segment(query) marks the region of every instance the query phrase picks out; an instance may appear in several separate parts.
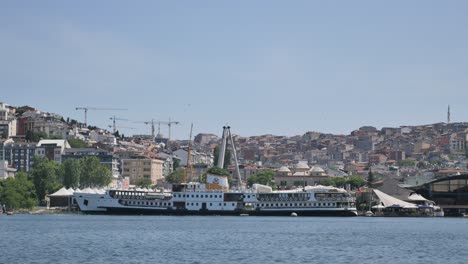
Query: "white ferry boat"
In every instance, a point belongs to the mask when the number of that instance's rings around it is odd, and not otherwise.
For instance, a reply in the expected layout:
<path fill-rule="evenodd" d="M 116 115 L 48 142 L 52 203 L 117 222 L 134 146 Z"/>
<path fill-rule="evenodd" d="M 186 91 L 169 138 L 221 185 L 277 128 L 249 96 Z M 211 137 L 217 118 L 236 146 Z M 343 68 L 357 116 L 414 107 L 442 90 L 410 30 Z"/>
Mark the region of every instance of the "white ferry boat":
<path fill-rule="evenodd" d="M 162 192 L 153 192 L 122 190 L 109 190 L 104 194 L 75 193 L 74 197 L 82 213 L 95 214 L 151 214 L 174 215 L 240 215 L 271 216 L 288 216 L 294 214 L 298 216 L 356 216 L 357 212 L 354 199 L 346 190 L 323 186 L 307 186 L 303 188 L 285 191 L 266 191 L 259 188 L 243 191 L 238 191 L 223 189 L 213 189 L 213 184 L 189 183 L 173 185 L 172 191 Z"/>
<path fill-rule="evenodd" d="M 354 199 L 346 190 L 323 186 L 308 186 L 298 189 L 283 191 L 272 191 L 270 186 L 254 185 L 252 189 L 244 190 L 240 187 L 236 190 L 229 190 L 228 175 L 217 175 L 208 173 L 203 183 L 174 184 L 171 191 L 161 192 L 122 190 L 110 190 L 102 194 L 74 193 L 74 197 L 81 211 L 85 213 L 118 214 L 156 214 L 179 215 L 263 215 L 272 216 L 276 215 L 315 216 L 356 216 L 357 212 Z M 224 128 L 220 152 L 218 160 L 218 167 L 223 168 L 227 139 L 230 138 L 235 163 L 238 169 L 237 156 L 229 126 Z M 237 169 L 238 183 L 241 183 L 241 177 Z"/>

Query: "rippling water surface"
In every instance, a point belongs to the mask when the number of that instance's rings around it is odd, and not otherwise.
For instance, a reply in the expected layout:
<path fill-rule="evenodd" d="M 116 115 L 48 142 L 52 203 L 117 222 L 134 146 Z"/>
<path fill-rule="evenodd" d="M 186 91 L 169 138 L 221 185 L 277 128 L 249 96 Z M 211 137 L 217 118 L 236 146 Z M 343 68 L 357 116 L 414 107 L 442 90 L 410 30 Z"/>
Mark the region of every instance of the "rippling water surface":
<path fill-rule="evenodd" d="M 180 217 L 168 216 L 100 216 L 78 215 L 16 215 L 12 216 L 0 215 L 0 263 L 221 263 L 225 264 L 232 263 L 468 263 L 468 219 L 458 218 L 366 218 L 362 217 L 346 218 L 280 217 L 241 217 L 195 216 Z"/>

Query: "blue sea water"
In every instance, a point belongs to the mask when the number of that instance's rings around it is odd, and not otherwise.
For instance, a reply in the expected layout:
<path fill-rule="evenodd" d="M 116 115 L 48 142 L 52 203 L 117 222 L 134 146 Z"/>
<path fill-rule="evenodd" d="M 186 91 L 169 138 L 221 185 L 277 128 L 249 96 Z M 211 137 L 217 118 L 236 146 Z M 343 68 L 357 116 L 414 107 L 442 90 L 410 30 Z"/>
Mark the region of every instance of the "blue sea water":
<path fill-rule="evenodd" d="M 468 263 L 468 219 L 458 218 L 367 218 L 363 217 L 345 218 L 299 217 L 267 217 L 181 216 L 114 216 L 68 215 L 0 215 L 0 263 L 224 263 L 418 263 Z"/>

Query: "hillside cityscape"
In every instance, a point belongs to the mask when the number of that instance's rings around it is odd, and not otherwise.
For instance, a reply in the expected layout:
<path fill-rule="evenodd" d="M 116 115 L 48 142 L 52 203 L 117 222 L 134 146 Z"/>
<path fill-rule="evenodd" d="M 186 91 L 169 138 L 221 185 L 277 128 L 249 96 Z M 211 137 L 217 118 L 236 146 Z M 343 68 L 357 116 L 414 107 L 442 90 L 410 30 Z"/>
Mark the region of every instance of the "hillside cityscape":
<path fill-rule="evenodd" d="M 409 192 L 399 186 L 403 184 L 417 185 L 449 175 L 467 173 L 467 160 L 468 122 L 451 123 L 449 108 L 446 122 L 424 125 L 376 128 L 372 126 L 363 126 L 346 135 L 326 134 L 314 131 L 305 131 L 303 135 L 289 137 L 285 136 L 269 135 L 248 136 L 234 135 L 242 181 L 252 183 L 255 175 L 263 171 L 273 172 L 271 179 L 261 183 L 273 186 L 277 189 L 287 189 L 301 186 L 333 183 L 333 179 L 338 179 L 352 175 L 359 176 L 366 181 L 371 170 L 375 176 L 373 184 L 387 193 L 397 196 L 405 196 Z M 189 140 L 172 140 L 159 133 L 155 135 L 121 135 L 117 128 L 108 129 L 86 124 L 55 113 L 51 113 L 28 106 L 15 107 L 0 102 L 0 141 L 1 149 L 0 179 L 9 178 L 22 171 L 29 173 L 33 169 L 35 156 L 60 164 L 67 161 L 91 157 L 97 158 L 100 164 L 108 168 L 110 179 L 104 186 L 97 186 L 91 182 L 78 179 L 70 183 L 62 182 L 65 187 L 83 188 L 88 187 L 103 187 L 117 189 L 125 189 L 150 186 L 164 188 L 172 182 L 180 179 L 173 178 L 187 167 L 188 181 L 195 180 L 209 168 L 216 164 L 215 152 L 220 140 L 220 136 L 209 133 L 200 133 L 194 136 L 189 158 Z M 232 176 L 236 169 L 229 159 L 225 164 Z M 154 124 L 150 124 L 154 133 Z M 230 160 L 233 155 L 226 155 Z"/>

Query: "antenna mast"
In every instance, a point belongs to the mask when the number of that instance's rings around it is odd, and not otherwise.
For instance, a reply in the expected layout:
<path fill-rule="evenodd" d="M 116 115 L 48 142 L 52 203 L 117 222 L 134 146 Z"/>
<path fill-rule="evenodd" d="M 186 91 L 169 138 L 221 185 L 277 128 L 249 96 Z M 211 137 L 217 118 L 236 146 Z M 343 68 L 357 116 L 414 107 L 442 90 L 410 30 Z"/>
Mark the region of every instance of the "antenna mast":
<path fill-rule="evenodd" d="M 450 124 L 450 116 L 451 118 L 450 114 L 451 116 L 450 109 L 450 105 L 448 105 L 447 120 L 447 124 Z"/>

